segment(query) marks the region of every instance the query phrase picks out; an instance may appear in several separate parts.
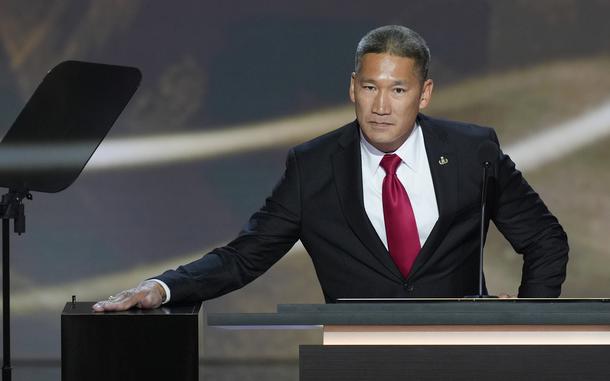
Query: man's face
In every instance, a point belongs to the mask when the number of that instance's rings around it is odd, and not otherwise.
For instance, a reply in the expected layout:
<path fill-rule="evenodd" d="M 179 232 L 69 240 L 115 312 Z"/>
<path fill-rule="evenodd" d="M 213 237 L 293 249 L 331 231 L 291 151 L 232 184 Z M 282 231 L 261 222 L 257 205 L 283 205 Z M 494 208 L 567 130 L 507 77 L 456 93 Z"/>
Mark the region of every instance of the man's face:
<path fill-rule="evenodd" d="M 417 113 L 428 105 L 432 93 L 433 83 L 429 78 L 422 84 L 421 80 L 417 73 L 414 59 L 396 56 L 385 53 L 368 53 L 362 56 L 360 68 L 357 73 L 352 73 L 350 84 L 350 100 L 355 103 L 356 116 L 363 133 L 368 142 L 383 152 L 393 152 L 404 143 L 413 129 Z"/>

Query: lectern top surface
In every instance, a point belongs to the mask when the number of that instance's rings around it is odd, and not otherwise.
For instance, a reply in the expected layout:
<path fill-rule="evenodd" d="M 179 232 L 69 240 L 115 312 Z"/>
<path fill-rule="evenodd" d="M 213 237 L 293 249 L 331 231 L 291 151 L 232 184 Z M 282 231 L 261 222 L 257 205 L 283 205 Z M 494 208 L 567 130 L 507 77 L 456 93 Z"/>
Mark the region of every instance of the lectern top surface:
<path fill-rule="evenodd" d="M 368 313 L 388 313 L 405 312 L 410 314 L 415 313 L 457 313 L 464 314 L 497 313 L 501 314 L 507 312 L 525 314 L 557 313 L 566 314 L 581 314 L 587 312 L 602 312 L 610 315 L 610 299 L 520 299 L 516 298 L 508 299 L 398 299 L 379 299 L 342 299 L 338 303 L 324 304 L 280 304 L 277 308 L 278 313 Z"/>
<path fill-rule="evenodd" d="M 456 302 L 467 303 L 471 302 L 484 303 L 494 302 L 501 303 L 572 303 L 595 302 L 610 302 L 610 298 L 512 298 L 499 298 L 495 297 L 483 298 L 473 298 L 466 297 L 462 298 L 337 298 L 338 303 L 419 303 L 423 302 L 438 303 Z"/>
<path fill-rule="evenodd" d="M 62 312 L 62 315 L 89 315 L 96 316 L 119 315 L 197 315 L 201 308 L 201 302 L 195 303 L 176 305 L 168 305 L 155 309 L 147 310 L 143 310 L 135 308 L 126 311 L 116 312 L 94 312 L 92 306 L 97 302 L 67 302 Z"/>
<path fill-rule="evenodd" d="M 208 314 L 207 318 L 208 326 L 269 326 L 342 325 L 499 325 L 610 325 L 610 304 L 607 299 L 506 299 L 490 301 L 486 299 L 444 299 L 413 299 L 399 301 L 395 300 L 378 300 L 374 302 L 361 300 L 350 303 L 318 304 L 279 304 L 276 313 Z"/>

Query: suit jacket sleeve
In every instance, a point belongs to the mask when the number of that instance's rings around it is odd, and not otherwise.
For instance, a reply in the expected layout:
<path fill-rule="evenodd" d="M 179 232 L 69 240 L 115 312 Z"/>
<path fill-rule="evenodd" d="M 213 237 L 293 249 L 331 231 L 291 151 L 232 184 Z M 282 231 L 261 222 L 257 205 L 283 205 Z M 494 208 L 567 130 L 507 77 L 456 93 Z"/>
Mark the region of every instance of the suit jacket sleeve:
<path fill-rule="evenodd" d="M 499 230 L 511 244 L 515 251 L 523 255 L 524 259 L 521 284 L 519 288 L 519 297 L 559 297 L 561 290 L 561 286 L 566 276 L 566 269 L 569 248 L 566 234 L 555 216 L 553 216 L 539 196 L 529 185 L 508 155 L 500 153 L 497 169 L 496 201 L 492 206 L 491 217 Z M 497 135 L 492 131 L 491 139 L 498 143 Z"/>
<path fill-rule="evenodd" d="M 166 272 L 156 278 L 166 283 L 170 289 L 172 302 L 205 300 L 217 297 L 244 286 L 262 274 L 283 256 L 294 244 L 299 239 L 301 214 L 299 172 L 295 153 L 292 149 L 288 155 L 284 175 L 274 189 L 271 196 L 267 198 L 262 208 L 253 214 L 236 239 L 225 246 L 213 250 L 198 260 Z"/>

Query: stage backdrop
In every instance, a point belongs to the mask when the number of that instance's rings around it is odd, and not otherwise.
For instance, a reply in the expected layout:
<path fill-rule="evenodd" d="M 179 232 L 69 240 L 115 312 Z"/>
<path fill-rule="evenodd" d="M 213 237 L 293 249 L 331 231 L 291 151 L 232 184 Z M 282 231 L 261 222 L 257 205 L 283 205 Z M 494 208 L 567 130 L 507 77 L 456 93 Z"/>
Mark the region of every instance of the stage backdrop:
<path fill-rule="evenodd" d="M 504 150 L 511 155 L 569 233 L 571 255 L 563 297 L 608 297 L 610 253 L 607 236 L 610 219 L 610 173 L 606 168 L 610 157 L 610 74 L 610 1 L 516 1 L 307 1 L 192 1 L 84 0 L 34 1 L 0 0 L 0 132 L 5 132 L 47 71 L 59 62 L 70 59 L 136 66 L 143 72 L 142 85 L 78 181 L 65 192 L 52 195 L 36 194 L 27 205 L 28 233 L 12 241 L 14 379 L 57 379 L 59 370 L 59 317 L 63 304 L 76 294 L 79 300 L 97 300 L 137 284 L 141 280 L 198 257 L 233 238 L 252 212 L 256 211 L 281 175 L 288 148 L 351 121 L 354 117 L 347 93 L 356 42 L 370 28 L 389 23 L 408 25 L 426 37 L 432 52 L 435 89 L 429 114 L 496 127 Z M 202 354 L 205 379 L 296 379 L 297 343 L 317 343 L 319 332 L 208 332 Z M 323 301 L 311 262 L 300 243 L 271 270 L 244 289 L 205 304 L 207 311 L 272 311 L 278 303 L 317 303 Z M 515 294 L 520 278 L 521 259 L 493 228 L 487 245 L 486 272 L 490 292 Z M 551 138 L 537 140 L 541 134 L 551 134 Z"/>

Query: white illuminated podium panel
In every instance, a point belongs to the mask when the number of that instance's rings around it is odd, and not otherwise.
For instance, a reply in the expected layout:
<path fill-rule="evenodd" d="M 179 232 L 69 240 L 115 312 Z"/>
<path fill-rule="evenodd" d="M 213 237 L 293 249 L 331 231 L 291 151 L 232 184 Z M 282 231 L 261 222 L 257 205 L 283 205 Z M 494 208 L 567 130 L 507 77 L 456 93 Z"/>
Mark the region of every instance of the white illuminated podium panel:
<path fill-rule="evenodd" d="M 409 314 L 409 324 L 347 324 L 341 325 L 329 324 L 323 326 L 323 345 L 566 345 L 610 345 L 610 321 L 600 320 L 599 313 L 610 312 L 610 304 L 604 299 L 516 299 L 406 299 L 402 300 L 390 299 L 345 299 L 346 306 L 339 307 L 344 311 L 354 313 Z M 317 309 L 323 312 L 326 307 L 295 306 L 290 309 Z"/>

